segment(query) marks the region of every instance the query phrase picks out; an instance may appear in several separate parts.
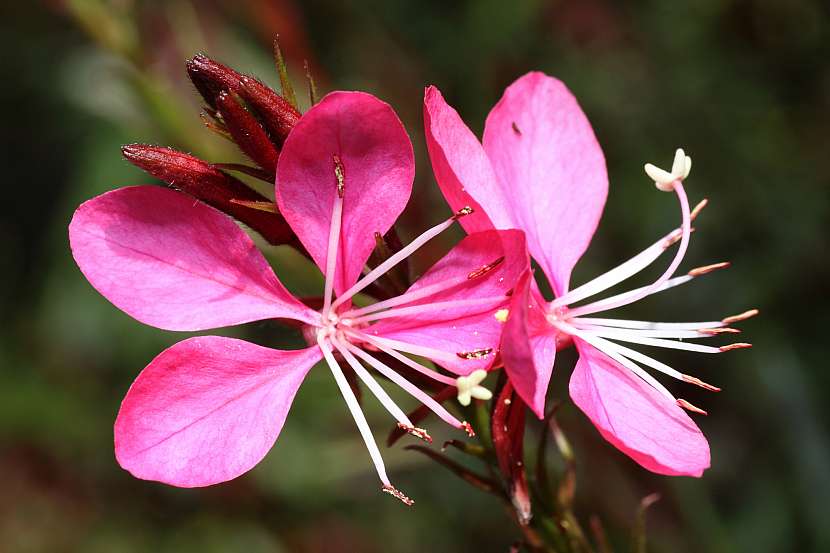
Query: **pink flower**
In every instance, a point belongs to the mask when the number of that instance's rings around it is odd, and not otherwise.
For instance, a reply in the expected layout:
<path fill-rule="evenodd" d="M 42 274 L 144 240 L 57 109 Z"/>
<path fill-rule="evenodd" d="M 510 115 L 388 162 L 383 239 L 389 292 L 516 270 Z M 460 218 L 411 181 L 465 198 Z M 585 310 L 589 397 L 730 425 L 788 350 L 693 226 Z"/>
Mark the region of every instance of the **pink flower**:
<path fill-rule="evenodd" d="M 413 148 L 393 109 L 369 94 L 335 91 L 302 116 L 283 146 L 277 169 L 277 201 L 281 213 L 325 276 L 324 305 L 320 312 L 310 309 L 284 288 L 250 238 L 231 219 L 210 207 L 171 190 L 147 186 L 121 188 L 85 202 L 76 212 L 68 230 L 74 258 L 91 284 L 116 306 L 143 323 L 168 330 L 197 331 L 271 318 L 290 319 L 302 323 L 311 347 L 295 351 L 274 350 L 232 338 L 204 335 L 179 342 L 160 354 L 141 372 L 125 397 L 115 424 L 115 453 L 120 465 L 137 477 L 184 487 L 206 486 L 238 477 L 258 463 L 276 441 L 297 389 L 312 366 L 325 359 L 363 437 L 386 492 L 410 504 L 410 500 L 391 485 L 372 434 L 340 366 L 344 360 L 406 431 L 429 441 L 426 431 L 416 427 L 363 367 L 363 362 L 410 393 L 452 426 L 472 432 L 471 428 L 372 354 L 379 351 L 440 382 L 455 385 L 457 379 L 420 364 L 402 353 L 427 357 L 452 373 L 462 376 L 491 367 L 503 325 L 493 314 L 509 302 L 507 295 L 529 263 L 521 231 L 491 231 L 467 236 L 402 295 L 362 308 L 352 306 L 352 297 L 470 210 L 463 210 L 431 229 L 367 274 L 361 275 L 375 244 L 375 233 L 386 233 L 404 208 L 411 191 L 414 172 Z"/>
<path fill-rule="evenodd" d="M 568 289 L 572 268 L 584 253 L 596 229 L 606 198 L 608 184 L 604 157 L 591 126 L 574 97 L 560 81 L 534 71 L 514 82 L 488 116 L 481 144 L 433 86 L 426 90 L 424 113 L 428 149 L 438 183 L 451 206 L 470 205 L 477 211 L 461 223 L 468 232 L 490 229 L 522 229 L 526 234 L 529 251 L 550 283 L 556 297 L 550 302 L 541 296 L 529 270 L 517 284 L 503 338 L 502 351 L 505 367 L 517 392 L 541 418 L 556 350 L 573 340 L 580 357 L 570 381 L 570 394 L 576 404 L 585 412 L 606 439 L 649 470 L 663 474 L 699 476 L 710 465 L 709 444 L 684 409 L 703 412 L 682 399 L 677 399 L 643 367 L 714 391 L 718 389 L 618 342 L 712 353 L 749 345 L 745 344 L 717 347 L 682 341 L 736 331 L 725 326 L 754 314 L 756 310 L 720 321 L 680 323 L 657 323 L 594 317 L 597 313 L 624 306 L 725 265 L 719 264 L 696 269 L 683 276 L 673 276 L 687 250 L 692 220 L 703 205 L 690 211 L 682 182 L 688 174 L 692 161 L 679 149 L 671 173 L 649 165 L 645 168 L 661 190 L 675 192 L 682 211 L 682 225 L 627 262 L 575 289 Z M 667 270 L 650 285 L 581 306 L 573 305 L 604 291 L 642 270 L 678 241 L 678 252 Z"/>

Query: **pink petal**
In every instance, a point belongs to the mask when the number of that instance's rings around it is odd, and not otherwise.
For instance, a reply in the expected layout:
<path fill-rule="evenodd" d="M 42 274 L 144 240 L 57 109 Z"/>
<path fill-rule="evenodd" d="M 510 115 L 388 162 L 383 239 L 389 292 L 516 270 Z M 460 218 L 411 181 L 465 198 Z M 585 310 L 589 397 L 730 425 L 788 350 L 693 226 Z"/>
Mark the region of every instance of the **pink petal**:
<path fill-rule="evenodd" d="M 453 212 L 467 206 L 473 207 L 474 213 L 458 221 L 468 233 L 494 228 L 487 214 L 503 222 L 510 222 L 505 216 L 503 207 L 507 205 L 502 199 L 502 193 L 490 163 L 478 139 L 464 123 L 457 112 L 447 104 L 439 90 L 432 85 L 425 89 L 423 114 L 426 142 L 435 178 Z M 479 202 L 484 203 L 484 210 Z"/>
<path fill-rule="evenodd" d="M 558 296 L 567 292 L 572 269 L 587 247 L 596 229 L 606 200 L 608 183 L 604 156 L 588 120 L 571 93 L 561 81 L 533 71 L 510 85 L 488 116 L 482 143 L 502 188 L 513 227 L 523 229 L 527 235 L 529 251 L 544 270 Z M 482 204 L 498 228 L 507 228 L 502 220 L 494 215 L 489 204 Z"/>
<path fill-rule="evenodd" d="M 157 481 L 180 487 L 207 486 L 236 478 L 256 465 L 272 447 L 281 430 L 296 392 L 310 368 L 322 357 L 318 348 L 290 351 L 271 350 L 241 340 L 204 335 L 179 342 L 161 353 L 139 374 L 122 403 L 115 425 L 115 452 L 119 464 L 137 478 Z"/>
<path fill-rule="evenodd" d="M 579 339 L 575 339 L 580 357 L 570 381 L 570 394 L 574 402 L 592 421 L 604 438 L 648 470 L 661 474 L 699 476 L 710 466 L 710 455 L 708 442 L 697 426 L 682 408 L 603 353 Z"/>
<path fill-rule="evenodd" d="M 339 156 L 345 171 L 345 190 L 340 244 L 334 289 L 338 293 L 345 291 L 357 280 L 375 244 L 374 232 L 385 234 L 408 202 L 414 176 L 414 157 L 411 143 L 402 124 L 390 106 L 371 95 L 359 92 L 332 92 L 303 115 L 286 140 L 278 162 L 276 195 L 280 211 L 323 272 L 325 268 L 333 204 L 337 188 L 333 157 Z"/>
<path fill-rule="evenodd" d="M 552 372 L 557 346 L 557 334 L 554 328 L 547 322 L 542 308 L 532 290 L 534 281 L 532 271 L 528 270 L 519 280 L 512 298 L 509 315 L 502 338 L 502 358 L 506 372 L 516 391 L 525 402 L 540 419 L 544 417 L 545 400 Z"/>
<path fill-rule="evenodd" d="M 454 373 L 465 375 L 477 369 L 490 367 L 498 349 L 503 324 L 496 319 L 495 314 L 498 310 L 507 307 L 509 300 L 507 294 L 513 287 L 518 277 L 527 269 L 529 263 L 523 232 L 514 230 L 506 231 L 491 230 L 469 235 L 426 272 L 408 291 L 416 291 L 424 287 L 453 280 L 462 280 L 461 284 L 407 304 L 403 307 L 459 300 L 463 301 L 481 298 L 496 298 L 491 302 L 481 305 L 460 305 L 382 320 L 367 329 L 372 334 L 442 351 L 453 357 L 452 361 L 433 359 L 438 363 Z M 479 359 L 464 359 L 456 354 L 490 348 L 492 353 Z M 501 262 L 480 276 L 468 279 L 471 274 L 493 264 L 502 258 Z"/>
<path fill-rule="evenodd" d="M 289 318 L 312 323 L 315 314 L 287 292 L 249 237 L 231 219 L 207 205 L 172 190 L 151 186 L 140 186 L 118 189 L 89 200 L 78 208 L 69 226 L 69 237 L 74 258 L 89 282 L 104 296 L 119 308 L 143 323 L 169 330 L 202 330 L 270 318 Z"/>

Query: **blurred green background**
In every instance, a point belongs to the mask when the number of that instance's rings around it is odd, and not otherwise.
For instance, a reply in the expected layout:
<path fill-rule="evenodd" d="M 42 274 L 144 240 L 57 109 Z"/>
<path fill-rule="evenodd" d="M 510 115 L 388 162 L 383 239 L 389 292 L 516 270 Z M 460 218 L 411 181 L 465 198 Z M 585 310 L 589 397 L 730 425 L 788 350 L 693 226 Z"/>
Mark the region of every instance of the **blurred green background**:
<path fill-rule="evenodd" d="M 402 225 L 405 240 L 448 215 L 425 159 L 421 113 L 423 86 L 436 83 L 477 133 L 505 86 L 528 70 L 539 69 L 565 80 L 592 121 L 607 158 L 612 185 L 599 233 L 574 274 L 578 284 L 634 254 L 677 223 L 676 206 L 641 174 L 645 160 L 668 166 L 674 147 L 683 146 L 696 162 L 688 188 L 693 201 L 708 196 L 712 203 L 699 219 L 686 268 L 729 259 L 734 267 L 654 298 L 629 310 L 650 320 L 707 320 L 759 306 L 763 315 L 742 325 L 754 349 L 709 358 L 679 354 L 660 357 L 725 388 L 718 396 L 674 386 L 711 415 L 697 420 L 712 442 L 713 466 L 701 480 L 671 479 L 646 473 L 603 441 L 582 415 L 566 403 L 561 418 L 578 457 L 578 515 L 601 519 L 617 551 L 626 551 L 639 498 L 657 490 L 663 497 L 648 513 L 651 552 L 830 552 L 830 416 L 830 372 L 827 367 L 828 279 L 830 84 L 830 8 L 818 0 L 706 0 L 690 2 L 534 1 L 230 1 L 51 0 L 40 2 L 4 2 L 0 11 L 3 186 L 0 369 L 0 552 L 263 551 L 335 552 L 506 551 L 516 535 L 496 500 L 464 485 L 449 472 L 399 445 L 385 452 L 395 482 L 418 501 L 410 510 L 382 495 L 361 441 L 326 370 L 314 370 L 299 394 L 277 446 L 253 472 L 231 483 L 202 490 L 181 490 L 133 479 L 116 465 L 112 450 L 112 425 L 120 400 L 140 368 L 182 336 L 142 326 L 110 305 L 86 283 L 70 257 L 65 227 L 80 201 L 112 188 L 152 181 L 120 158 L 119 145 L 139 141 L 175 146 L 214 161 L 239 161 L 239 154 L 200 126 L 197 97 L 184 72 L 183 60 L 200 51 L 275 85 L 270 43 L 278 32 L 298 90 L 304 90 L 302 62 L 308 58 L 321 90 L 364 89 L 392 103 L 412 136 L 419 164 L 415 190 Z M 301 258 L 277 249 L 268 252 L 281 278 L 294 290 L 309 286 L 311 269 Z M 270 322 L 224 332 L 266 345 L 297 343 L 297 335 Z M 564 400 L 574 355 L 559 356 L 550 398 Z M 458 238 L 458 232 L 437 239 L 415 261 L 421 272 Z M 380 438 L 393 423 L 368 401 L 370 419 Z"/>

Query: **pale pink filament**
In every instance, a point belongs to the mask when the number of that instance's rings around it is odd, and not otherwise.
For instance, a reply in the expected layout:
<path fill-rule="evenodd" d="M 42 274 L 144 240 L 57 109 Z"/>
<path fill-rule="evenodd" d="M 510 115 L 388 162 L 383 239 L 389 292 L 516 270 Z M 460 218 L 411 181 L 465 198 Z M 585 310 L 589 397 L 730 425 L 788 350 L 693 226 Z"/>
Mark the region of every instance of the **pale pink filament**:
<path fill-rule="evenodd" d="M 337 261 L 342 219 L 343 203 L 343 199 L 339 193 L 334 196 L 334 203 L 328 244 L 324 295 L 324 305 L 322 311 L 323 318 L 327 320 L 329 316 L 332 305 L 332 298 Z"/>
<path fill-rule="evenodd" d="M 616 308 L 633 303 L 659 290 L 671 277 L 677 269 L 687 251 L 691 227 L 690 209 L 685 191 L 680 181 L 675 181 L 672 186 L 680 202 L 682 215 L 681 238 L 677 253 L 667 269 L 654 283 L 638 290 L 635 294 L 617 296 L 615 301 L 604 301 L 599 308 L 596 304 L 590 304 L 571 310 L 571 316 L 577 316 Z"/>
<path fill-rule="evenodd" d="M 362 359 L 378 371 L 418 400 L 427 407 L 448 424 L 456 428 L 463 428 L 463 424 L 430 396 L 418 388 L 385 364 L 364 351 L 347 342 L 343 342 L 343 346 L 349 351 Z"/>
<path fill-rule="evenodd" d="M 344 399 L 353 417 L 366 446 L 380 479 L 385 486 L 391 486 L 382 457 L 368 424 L 357 400 L 348 383 L 340 367 L 332 354 L 326 339 L 318 335 L 317 342 L 332 373 Z"/>
<path fill-rule="evenodd" d="M 425 232 L 405 247 L 391 256 L 375 268 L 362 278 L 350 288 L 338 297 L 331 307 L 335 309 L 385 274 L 396 265 L 411 255 L 430 240 L 451 226 L 458 218 L 454 216 L 449 219 L 433 227 Z"/>
<path fill-rule="evenodd" d="M 418 315 L 418 314 L 452 308 L 469 306 L 490 305 L 495 308 L 505 303 L 507 298 L 505 296 L 495 297 L 480 298 L 465 300 L 456 300 L 421 304 L 412 306 L 402 307 L 373 313 L 348 320 L 352 324 L 359 324 L 375 320 L 393 317 Z"/>

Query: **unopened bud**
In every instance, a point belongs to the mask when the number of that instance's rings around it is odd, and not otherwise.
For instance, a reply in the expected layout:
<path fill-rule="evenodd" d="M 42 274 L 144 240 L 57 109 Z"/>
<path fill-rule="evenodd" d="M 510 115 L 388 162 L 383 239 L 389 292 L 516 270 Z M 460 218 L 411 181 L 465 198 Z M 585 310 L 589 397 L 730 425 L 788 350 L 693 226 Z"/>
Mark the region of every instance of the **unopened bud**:
<path fill-rule="evenodd" d="M 198 54 L 192 58 L 186 61 L 186 70 L 192 82 L 207 104 L 212 108 L 216 108 L 216 100 L 220 92 L 224 91 L 237 92 L 241 89 L 240 79 L 242 75 L 226 66 L 213 60 L 202 54 Z"/>
<path fill-rule="evenodd" d="M 203 55 L 199 54 L 186 62 L 187 72 L 194 85 L 210 107 L 216 108 L 218 95 L 223 91 L 238 94 L 257 114 L 269 136 L 276 146 L 280 147 L 290 131 L 297 122 L 301 114 L 292 106 L 290 102 L 269 87 L 252 77 L 238 73 L 232 69 Z"/>
<path fill-rule="evenodd" d="M 297 123 L 301 114 L 285 99 L 260 81 L 248 76 L 242 76 L 241 80 L 242 88 L 238 94 L 255 110 L 260 117 L 267 132 L 276 145 L 281 146 L 291 130 Z"/>
<path fill-rule="evenodd" d="M 194 156 L 168 148 L 141 144 L 132 144 L 121 147 L 125 158 L 154 177 L 183 192 L 233 217 L 259 233 L 271 244 L 283 244 L 293 242 L 296 237 L 281 215 L 247 207 L 243 202 L 270 202 L 267 198 L 233 177 L 221 171 L 212 165 Z"/>
<path fill-rule="evenodd" d="M 276 173 L 276 166 L 279 153 L 265 131 L 254 116 L 240 104 L 239 98 L 236 94 L 223 91 L 217 96 L 216 103 L 217 108 L 233 140 L 244 154 L 266 171 L 272 179 Z"/>

